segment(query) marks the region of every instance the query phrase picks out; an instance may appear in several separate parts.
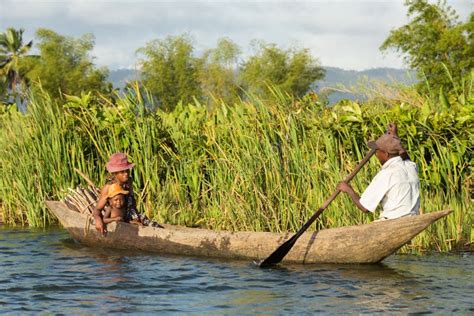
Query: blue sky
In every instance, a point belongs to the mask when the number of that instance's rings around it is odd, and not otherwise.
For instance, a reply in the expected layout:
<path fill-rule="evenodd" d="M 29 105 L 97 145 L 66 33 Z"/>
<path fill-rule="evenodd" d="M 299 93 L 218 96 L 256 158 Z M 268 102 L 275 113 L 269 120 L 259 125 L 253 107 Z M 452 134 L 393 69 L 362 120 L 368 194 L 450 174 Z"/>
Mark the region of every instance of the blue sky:
<path fill-rule="evenodd" d="M 50 28 L 61 34 L 76 37 L 86 33 L 93 33 L 96 39 L 93 54 L 96 64 L 114 69 L 137 67 L 136 49 L 155 39 L 162 39 L 169 35 L 177 35 L 187 32 L 193 39 L 197 54 L 208 48 L 215 47 L 218 39 L 224 37 L 229 38 L 239 45 L 245 55 L 251 54 L 250 42 L 254 39 L 276 44 L 283 48 L 300 47 L 309 48 L 311 52 L 323 65 L 358 70 L 379 67 L 403 68 L 402 59 L 394 53 L 380 53 L 379 47 L 392 29 L 399 27 L 407 22 L 406 9 L 402 0 L 349 0 L 279 1 L 274 0 L 258 1 L 225 1 L 221 0 L 207 1 L 194 1 L 71 0 L 0 0 L 0 31 L 8 27 L 25 28 L 25 40 L 34 39 L 34 30 L 40 27 Z M 473 0 L 447 0 L 448 4 L 454 7 L 463 22 L 473 9 Z"/>

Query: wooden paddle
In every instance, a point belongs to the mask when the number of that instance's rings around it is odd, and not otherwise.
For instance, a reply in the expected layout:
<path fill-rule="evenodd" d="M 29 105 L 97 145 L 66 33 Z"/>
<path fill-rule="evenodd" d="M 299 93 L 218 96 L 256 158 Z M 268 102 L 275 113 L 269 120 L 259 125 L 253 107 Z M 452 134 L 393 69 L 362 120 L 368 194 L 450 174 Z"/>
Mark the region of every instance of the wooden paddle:
<path fill-rule="evenodd" d="M 278 248 L 268 257 L 264 260 L 259 263 L 259 267 L 268 267 L 276 264 L 280 262 L 286 255 L 291 249 L 298 239 L 309 227 L 338 195 L 340 191 L 336 190 L 324 203 L 312 216 L 302 227 L 297 233 L 284 243 Z M 346 183 L 350 182 L 352 179 L 369 160 L 374 154 L 376 150 L 372 148 L 366 155 L 363 159 L 356 167 L 353 172 L 344 179 Z"/>

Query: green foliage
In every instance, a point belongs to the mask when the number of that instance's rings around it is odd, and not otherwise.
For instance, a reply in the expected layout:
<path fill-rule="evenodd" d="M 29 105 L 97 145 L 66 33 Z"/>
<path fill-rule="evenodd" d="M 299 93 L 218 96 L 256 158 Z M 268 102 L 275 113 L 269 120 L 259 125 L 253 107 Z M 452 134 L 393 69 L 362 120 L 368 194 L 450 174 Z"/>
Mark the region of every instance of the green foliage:
<path fill-rule="evenodd" d="M 250 57 L 242 66 L 239 75 L 241 83 L 245 90 L 264 97 L 269 97 L 271 92 L 267 87 L 271 85 L 296 97 L 301 97 L 306 94 L 315 81 L 323 78 L 325 73 L 323 68 L 318 64 L 317 60 L 312 57 L 308 49 L 298 49 L 282 50 L 273 44 L 257 43 L 257 49 L 256 54 Z"/>
<path fill-rule="evenodd" d="M 315 81 L 324 77 L 324 71 L 306 49 L 292 49 L 284 51 L 271 44 L 261 44 L 255 56 L 251 56 L 248 61 L 239 65 L 240 48 L 229 39 L 220 39 L 216 48 L 205 51 L 202 56 L 198 57 L 193 56 L 193 45 L 188 36 L 183 35 L 152 41 L 137 51 L 142 56 L 141 61 L 142 80 L 145 86 L 151 93 L 162 109 L 171 110 L 180 102 L 184 104 L 192 103 L 196 100 L 215 107 L 221 102 L 228 104 L 238 102 L 244 90 L 250 93 L 264 98 L 273 97 L 273 93 L 269 86 L 271 85 L 293 96 L 300 97 L 307 93 Z"/>
<path fill-rule="evenodd" d="M 94 46 L 94 36 L 90 33 L 76 39 L 71 37 L 61 35 L 49 29 L 40 28 L 36 31 L 36 35 L 38 42 L 37 46 L 40 53 L 40 58 L 32 61 L 31 70 L 27 76 L 32 80 L 41 82 L 41 88 L 54 98 L 61 98 L 62 94 L 77 95 L 84 91 L 92 91 L 106 93 L 110 91 L 111 87 L 106 81 L 108 70 L 105 68 L 96 68 L 93 63 L 92 59 L 89 55 Z"/>
<path fill-rule="evenodd" d="M 219 229 L 237 230 L 296 231 L 333 191 L 338 181 L 350 172 L 367 151 L 366 141 L 383 133 L 388 122 L 398 122 L 401 137 L 412 158 L 419 166 L 422 189 L 422 213 L 449 208 L 454 209 L 454 214 L 431 227 L 413 242 L 412 248 L 404 251 L 429 249 L 446 250 L 470 240 L 472 220 L 471 198 L 473 166 L 472 151 L 474 100 L 472 93 L 448 100 L 450 107 L 442 108 L 430 98 L 415 93 L 411 99 L 405 96 L 403 102 L 377 99 L 361 103 L 344 101 L 331 108 L 323 106 L 316 95 L 308 95 L 296 101 L 274 87 L 272 102 L 253 97 L 232 105 L 223 104 L 211 110 L 199 102 L 177 105 L 172 111 L 152 110 L 147 106 L 151 99 L 135 85 L 135 89 L 121 96 L 113 103 L 105 99 L 96 99 L 88 93 L 68 97 L 66 106 L 60 106 L 46 94 L 34 95 L 25 115 L 11 109 L 0 116 L 0 164 L 2 168 L 0 179 L 0 200 L 4 222 L 43 226 L 53 221 L 42 202 L 46 199 L 61 199 L 66 189 L 83 181 L 72 169 L 77 168 L 90 175 L 97 184 L 104 184 L 106 175 L 104 166 L 110 154 L 117 151 L 127 152 L 134 163 L 134 182 L 139 200 L 139 208 L 158 221 Z M 316 229 L 368 222 L 371 218 L 357 210 L 348 197 L 343 195 L 337 198 L 314 225 Z M 360 193 L 380 167 L 374 158 L 351 183 Z"/>
<path fill-rule="evenodd" d="M 219 40 L 216 48 L 205 51 L 202 57 L 198 59 L 199 80 L 201 88 L 206 98 L 207 104 L 215 104 L 221 101 L 230 105 L 238 99 L 240 90 L 237 84 L 238 58 L 240 54 L 240 50 L 238 46 L 229 39 L 224 38 Z"/>
<path fill-rule="evenodd" d="M 405 56 L 405 61 L 411 68 L 416 69 L 423 80 L 431 90 L 436 95 L 442 86 L 446 93 L 454 89 L 453 82 L 459 83 L 469 75 L 474 66 L 474 12 L 466 23 L 459 22 L 455 11 L 443 1 L 433 5 L 426 0 L 408 0 L 404 3 L 408 6 L 408 17 L 411 18 L 410 23 L 392 31 L 382 45 L 380 50 L 394 49 Z M 420 88 L 426 89 L 422 82 Z"/>
<path fill-rule="evenodd" d="M 145 86 L 158 101 L 161 108 L 168 110 L 172 109 L 175 105 L 181 102 L 187 103 L 192 102 L 194 98 L 200 99 L 202 94 L 198 79 L 197 60 L 193 55 L 193 48 L 190 37 L 184 35 L 179 36 L 169 36 L 163 40 L 155 40 L 147 43 L 145 47 L 138 49 L 136 52 L 143 56 L 141 60 L 142 70 L 142 79 Z"/>

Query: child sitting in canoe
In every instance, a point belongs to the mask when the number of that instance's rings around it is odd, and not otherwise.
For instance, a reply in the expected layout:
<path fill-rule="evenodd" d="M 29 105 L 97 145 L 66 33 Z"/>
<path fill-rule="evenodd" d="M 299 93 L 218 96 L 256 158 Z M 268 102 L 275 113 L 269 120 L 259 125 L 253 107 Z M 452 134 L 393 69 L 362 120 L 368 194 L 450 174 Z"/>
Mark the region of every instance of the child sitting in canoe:
<path fill-rule="evenodd" d="M 105 213 L 103 217 L 103 221 L 105 224 L 110 223 L 116 221 L 124 221 L 126 211 L 125 204 L 125 196 L 129 194 L 129 192 L 123 189 L 118 183 L 113 183 L 110 187 L 108 191 L 107 201 L 109 206 L 105 208 Z"/>
<path fill-rule="evenodd" d="M 101 212 L 108 204 L 109 191 L 114 184 L 119 185 L 123 190 L 129 192 L 124 195 L 124 213 L 122 218 L 124 222 L 135 224 L 141 224 L 147 226 L 158 227 L 162 227 L 161 225 L 148 219 L 144 214 L 139 214 L 136 208 L 136 204 L 133 191 L 132 183 L 132 179 L 130 175 L 130 171 L 134 166 L 134 164 L 129 162 L 127 156 L 123 153 L 116 153 L 112 155 L 107 163 L 106 168 L 112 175 L 102 189 L 97 203 L 93 211 L 93 214 L 95 221 L 96 230 L 105 236 L 106 230 Z"/>

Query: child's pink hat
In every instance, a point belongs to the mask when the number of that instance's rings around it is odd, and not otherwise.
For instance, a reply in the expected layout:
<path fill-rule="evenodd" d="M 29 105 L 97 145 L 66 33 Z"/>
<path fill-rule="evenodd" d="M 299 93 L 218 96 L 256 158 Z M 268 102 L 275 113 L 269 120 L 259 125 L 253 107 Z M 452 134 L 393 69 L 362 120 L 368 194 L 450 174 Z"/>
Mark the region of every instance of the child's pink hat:
<path fill-rule="evenodd" d="M 129 162 L 127 157 L 124 153 L 118 152 L 120 153 L 115 153 L 111 155 L 109 160 L 106 165 L 107 170 L 112 173 L 130 169 L 134 167 L 135 164 Z"/>

